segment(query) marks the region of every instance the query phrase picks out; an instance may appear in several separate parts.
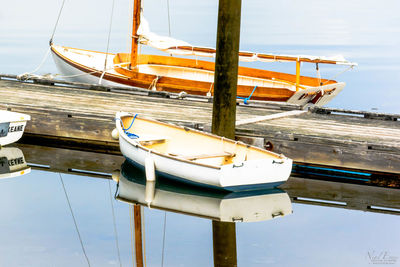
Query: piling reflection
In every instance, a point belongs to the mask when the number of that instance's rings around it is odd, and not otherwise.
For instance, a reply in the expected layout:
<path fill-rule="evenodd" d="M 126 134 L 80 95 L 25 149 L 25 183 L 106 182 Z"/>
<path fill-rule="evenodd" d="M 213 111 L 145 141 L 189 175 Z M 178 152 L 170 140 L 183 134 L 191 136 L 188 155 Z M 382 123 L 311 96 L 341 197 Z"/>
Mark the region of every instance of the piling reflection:
<path fill-rule="evenodd" d="M 292 213 L 292 207 L 290 199 L 287 193 L 279 188 L 253 191 L 233 192 L 223 190 L 206 188 L 179 182 L 163 177 L 159 177 L 154 184 L 149 181 L 146 186 L 146 180 L 144 171 L 125 161 L 121 167 L 118 190 L 116 194 L 116 199 L 130 203 L 150 206 L 154 208 L 206 218 L 218 221 L 229 222 L 251 222 L 269 220 L 280 216 L 284 216 Z"/>
<path fill-rule="evenodd" d="M 13 147 L 0 147 L 0 179 L 6 178 L 10 178 L 19 176 L 30 172 L 31 168 L 27 164 L 23 152 L 19 148 Z"/>

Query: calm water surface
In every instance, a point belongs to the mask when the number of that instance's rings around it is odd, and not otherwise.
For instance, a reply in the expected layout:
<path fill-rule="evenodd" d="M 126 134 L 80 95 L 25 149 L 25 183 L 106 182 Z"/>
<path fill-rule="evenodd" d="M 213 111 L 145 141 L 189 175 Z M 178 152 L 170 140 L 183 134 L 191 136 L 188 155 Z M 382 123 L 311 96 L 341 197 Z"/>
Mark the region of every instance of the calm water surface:
<path fill-rule="evenodd" d="M 114 198 L 117 188 L 113 180 L 96 177 L 93 173 L 85 175 L 72 174 L 73 171 L 91 171 L 99 168 L 103 170 L 101 176 L 109 178 L 104 169 L 113 159 L 103 155 L 97 159 L 92 156 L 85 159 L 74 157 L 67 158 L 58 152 L 53 151 L 50 158 L 40 150 L 22 147 L 26 161 L 33 162 L 35 166 L 51 165 L 49 170 L 40 170 L 34 167 L 31 173 L 17 177 L 0 180 L 0 209 L 2 216 L 0 224 L 0 266 L 88 266 L 84 255 L 69 207 L 70 203 L 85 252 L 92 266 L 132 266 L 133 255 L 132 250 L 131 205 Z M 360 211 L 356 204 L 358 200 L 347 199 L 354 207 L 347 209 L 292 203 L 287 197 L 287 201 L 274 202 L 275 206 L 288 207 L 294 211 L 286 216 L 257 222 L 236 222 L 237 264 L 241 266 L 371 266 L 371 255 L 386 253 L 392 257 L 400 257 L 399 235 L 399 215 Z M 144 249 L 147 266 L 161 266 L 162 260 L 164 266 L 214 266 L 212 221 L 204 214 L 200 217 L 146 207 L 142 207 L 143 213 Z M 385 193 L 380 198 L 398 209 L 400 200 L 399 193 L 394 189 L 382 189 L 391 190 L 390 196 Z M 259 205 L 263 208 L 273 204 L 262 197 L 262 193 L 259 201 L 253 202 L 252 206 Z M 373 187 L 359 186 L 351 194 L 356 196 L 364 190 L 374 190 Z M 346 198 L 345 183 L 332 186 Z M 182 206 L 193 196 L 186 192 L 178 205 Z M 129 179 L 138 180 L 143 179 L 138 172 L 131 172 Z M 137 191 L 129 197 L 134 199 L 144 192 Z M 295 194 L 297 186 L 287 190 L 291 194 Z M 157 188 L 155 195 L 159 197 L 164 193 Z M 165 202 L 167 208 L 177 204 Z M 130 186 L 138 188 L 138 184 L 130 182 Z M 210 208 L 210 216 L 215 215 L 214 210 Z M 303 192 L 315 190 L 311 187 Z M 88 168 L 82 167 L 89 161 Z M 115 172 L 113 167 L 107 173 Z M 182 190 L 176 197 L 182 197 Z M 321 182 L 320 186 L 331 182 Z M 119 192 L 125 189 L 120 185 Z M 65 170 L 57 173 L 56 169 Z M 395 265 L 400 263 L 397 259 Z"/>

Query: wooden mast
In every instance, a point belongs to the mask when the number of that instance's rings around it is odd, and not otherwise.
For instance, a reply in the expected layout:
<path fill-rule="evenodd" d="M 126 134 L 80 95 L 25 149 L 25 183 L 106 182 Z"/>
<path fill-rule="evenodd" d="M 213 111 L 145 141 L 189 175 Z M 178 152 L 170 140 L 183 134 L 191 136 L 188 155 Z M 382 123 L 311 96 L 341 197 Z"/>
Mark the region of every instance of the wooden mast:
<path fill-rule="evenodd" d="M 140 24 L 141 3 L 141 0 L 134 0 L 133 9 L 132 29 L 131 46 L 131 52 L 130 69 L 131 69 L 135 68 L 137 64 L 138 44 L 138 40 L 137 31 Z"/>

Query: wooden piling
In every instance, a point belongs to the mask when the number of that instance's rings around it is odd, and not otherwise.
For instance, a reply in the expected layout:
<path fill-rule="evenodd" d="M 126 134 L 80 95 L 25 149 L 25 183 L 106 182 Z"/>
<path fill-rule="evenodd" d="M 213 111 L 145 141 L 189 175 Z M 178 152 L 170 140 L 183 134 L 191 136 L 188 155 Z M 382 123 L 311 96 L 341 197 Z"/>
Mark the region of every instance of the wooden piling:
<path fill-rule="evenodd" d="M 212 133 L 232 139 L 236 138 L 235 137 L 236 105 L 238 70 L 238 58 L 240 34 L 241 0 L 219 0 L 219 6 L 216 53 L 214 87 L 214 94 L 212 124 Z M 214 266 L 237 266 L 236 237 L 236 232 L 235 223 L 212 221 L 213 238 Z"/>
<path fill-rule="evenodd" d="M 235 135 L 236 105 L 238 70 L 238 58 L 240 34 L 241 0 L 219 0 L 219 6 L 217 36 L 215 68 L 213 109 L 212 124 L 212 133 L 234 139 Z"/>

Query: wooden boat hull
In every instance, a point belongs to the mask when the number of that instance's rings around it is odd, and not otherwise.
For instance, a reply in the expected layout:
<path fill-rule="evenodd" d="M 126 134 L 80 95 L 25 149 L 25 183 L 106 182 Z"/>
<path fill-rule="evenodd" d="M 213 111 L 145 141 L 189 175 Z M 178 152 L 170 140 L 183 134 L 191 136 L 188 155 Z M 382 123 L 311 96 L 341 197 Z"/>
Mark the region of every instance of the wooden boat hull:
<path fill-rule="evenodd" d="M 31 119 L 29 115 L 13 112 L 8 111 L 0 110 L 0 146 L 8 145 L 17 141 L 22 137 L 27 121 Z"/>
<path fill-rule="evenodd" d="M 80 49 L 51 45 L 54 60 L 58 69 L 68 80 L 96 84 L 100 83 L 107 86 L 137 87 L 151 90 L 166 91 L 176 93 L 184 92 L 195 95 L 213 95 L 214 70 L 214 63 L 205 61 L 152 55 L 138 55 L 138 67 L 131 71 L 128 66 L 129 54 L 108 54 Z M 320 105 L 326 104 L 344 88 L 345 84 L 326 80 L 320 81 L 316 78 L 301 76 L 300 81 L 300 89 L 296 90 L 295 75 L 250 68 L 239 67 L 237 95 L 242 98 L 247 98 L 255 100 L 286 102 L 302 105 L 309 103 Z M 107 56 L 107 66 L 105 72 L 104 63 Z M 325 85 L 320 87 L 319 83 L 324 81 Z"/>
<path fill-rule="evenodd" d="M 20 149 L 13 147 L 4 147 L 0 149 L 0 179 L 17 177 L 18 176 L 29 173 L 31 169 L 27 164 L 24 157 L 23 153 Z"/>
<path fill-rule="evenodd" d="M 292 207 L 290 199 L 287 193 L 279 189 L 271 189 L 241 192 L 230 192 L 221 190 L 217 190 L 180 183 L 162 176 L 158 179 L 153 192 L 154 196 L 149 204 L 149 187 L 153 186 L 150 182 L 146 182 L 146 177 L 144 171 L 132 165 L 126 161 L 121 167 L 121 172 L 119 176 L 118 189 L 116 196 L 118 200 L 133 204 L 150 205 L 153 208 L 205 218 L 214 220 L 230 222 L 252 222 L 268 220 L 278 217 L 288 215 L 292 213 Z"/>
<path fill-rule="evenodd" d="M 120 150 L 125 157 L 137 165 L 145 167 L 146 163 L 146 158 L 151 157 L 156 171 L 182 181 L 217 188 L 222 188 L 233 191 L 248 190 L 263 187 L 273 187 L 283 183 L 288 179 L 292 166 L 292 160 L 281 155 L 209 134 L 147 119 L 137 118 L 132 129 L 133 133 L 138 133 L 140 137 L 132 140 L 123 129 L 120 121 L 124 121 L 125 129 L 134 117 L 128 113 L 116 113 L 116 126 L 119 136 Z M 162 143 L 146 146 L 146 140 L 155 133 L 167 136 L 162 138 Z"/>

